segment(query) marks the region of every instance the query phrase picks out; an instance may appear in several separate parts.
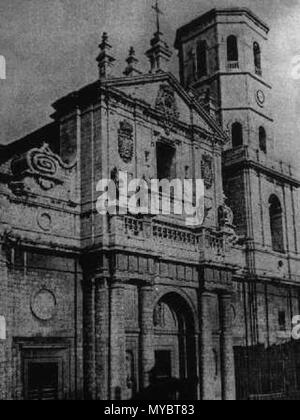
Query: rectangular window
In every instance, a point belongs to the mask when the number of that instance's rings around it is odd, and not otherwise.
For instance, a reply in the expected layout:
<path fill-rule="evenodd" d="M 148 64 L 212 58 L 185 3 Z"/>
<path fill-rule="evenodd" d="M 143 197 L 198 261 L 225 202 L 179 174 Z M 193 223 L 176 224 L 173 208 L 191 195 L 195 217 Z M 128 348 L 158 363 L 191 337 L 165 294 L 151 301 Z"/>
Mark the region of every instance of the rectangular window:
<path fill-rule="evenodd" d="M 284 311 L 279 311 L 278 318 L 279 325 L 280 331 L 286 331 L 286 312 Z"/>
<path fill-rule="evenodd" d="M 157 178 L 160 180 L 166 179 L 171 180 L 176 178 L 176 149 L 171 146 L 164 143 L 157 143 Z"/>
<path fill-rule="evenodd" d="M 207 46 L 206 41 L 202 41 L 198 44 L 197 49 L 197 68 L 198 78 L 200 78 L 207 75 Z"/>

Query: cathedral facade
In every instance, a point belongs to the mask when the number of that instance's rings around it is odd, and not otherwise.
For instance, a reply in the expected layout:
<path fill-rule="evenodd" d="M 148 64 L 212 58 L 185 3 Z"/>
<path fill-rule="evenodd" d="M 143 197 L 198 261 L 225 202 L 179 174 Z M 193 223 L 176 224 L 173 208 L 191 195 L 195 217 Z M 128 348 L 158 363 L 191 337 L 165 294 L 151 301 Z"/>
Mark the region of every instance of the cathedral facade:
<path fill-rule="evenodd" d="M 291 337 L 292 319 L 300 313 L 300 245 L 298 180 L 291 165 L 275 160 L 273 125 L 271 110 L 271 87 L 265 77 L 265 48 L 270 28 L 248 9 L 213 9 L 179 29 L 176 36 L 175 46 L 179 56 L 180 81 L 167 70 L 172 51 L 163 39 L 159 24 L 146 54 L 150 63 L 150 72 L 141 73 L 134 50 L 130 51 L 123 77 L 113 75 L 117 66 L 107 34 L 103 34 L 98 58 L 99 80 L 53 103 L 53 122 L 32 134 L 0 149 L 0 282 L 0 398 L 18 400 L 88 399 L 95 400 L 165 399 L 220 400 L 279 398 L 295 395 L 300 388 L 300 347 Z M 205 187 L 205 219 L 201 226 L 189 227 L 180 215 L 99 214 L 97 207 L 99 180 L 115 179 L 121 170 L 133 179 L 203 179 Z"/>

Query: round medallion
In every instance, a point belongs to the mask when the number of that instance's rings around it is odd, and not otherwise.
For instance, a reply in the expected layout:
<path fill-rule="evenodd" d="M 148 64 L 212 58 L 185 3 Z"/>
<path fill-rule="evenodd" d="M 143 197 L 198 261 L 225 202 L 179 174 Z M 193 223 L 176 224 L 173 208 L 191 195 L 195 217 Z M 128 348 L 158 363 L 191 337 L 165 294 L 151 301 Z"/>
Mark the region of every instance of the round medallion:
<path fill-rule="evenodd" d="M 38 214 L 37 218 L 37 222 L 39 226 L 42 230 L 47 231 L 47 232 L 51 230 L 52 222 L 51 215 L 45 212 L 42 212 Z"/>
<path fill-rule="evenodd" d="M 266 99 L 265 96 L 264 92 L 262 90 L 258 90 L 256 94 L 256 100 L 258 104 L 258 105 L 262 107 L 264 104 Z"/>
<path fill-rule="evenodd" d="M 48 321 L 52 319 L 55 313 L 56 308 L 57 304 L 55 296 L 52 292 L 46 289 L 42 289 L 33 297 L 31 307 L 33 314 L 40 320 L 44 321 Z"/>

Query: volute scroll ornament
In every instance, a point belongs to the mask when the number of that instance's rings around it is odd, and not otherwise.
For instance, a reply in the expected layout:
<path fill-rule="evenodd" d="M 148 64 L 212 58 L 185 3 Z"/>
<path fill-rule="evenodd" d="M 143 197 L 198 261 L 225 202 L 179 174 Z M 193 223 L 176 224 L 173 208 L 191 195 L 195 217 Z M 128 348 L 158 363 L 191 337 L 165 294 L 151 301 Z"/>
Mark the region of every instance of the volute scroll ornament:
<path fill-rule="evenodd" d="M 76 165 L 76 161 L 70 165 L 66 165 L 61 159 L 61 158 L 52 151 L 47 143 L 45 143 L 39 148 L 34 148 L 25 153 L 14 158 L 11 163 L 11 169 L 14 179 L 10 185 L 11 189 L 17 194 L 24 194 L 29 191 L 24 178 L 34 178 L 40 187 L 46 191 L 50 190 L 59 184 L 63 184 L 66 171 L 70 170 Z"/>

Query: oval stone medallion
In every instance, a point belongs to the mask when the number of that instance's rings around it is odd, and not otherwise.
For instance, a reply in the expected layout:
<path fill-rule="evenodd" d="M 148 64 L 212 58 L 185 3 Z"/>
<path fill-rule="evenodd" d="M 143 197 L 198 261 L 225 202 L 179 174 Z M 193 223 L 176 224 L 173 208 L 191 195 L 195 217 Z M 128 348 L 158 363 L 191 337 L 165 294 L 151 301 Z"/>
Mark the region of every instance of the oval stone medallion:
<path fill-rule="evenodd" d="M 39 319 L 43 321 L 48 321 L 52 319 L 55 313 L 56 308 L 57 304 L 55 296 L 52 292 L 46 289 L 42 289 L 34 296 L 32 302 L 32 306 L 31 304 L 33 314 Z"/>

